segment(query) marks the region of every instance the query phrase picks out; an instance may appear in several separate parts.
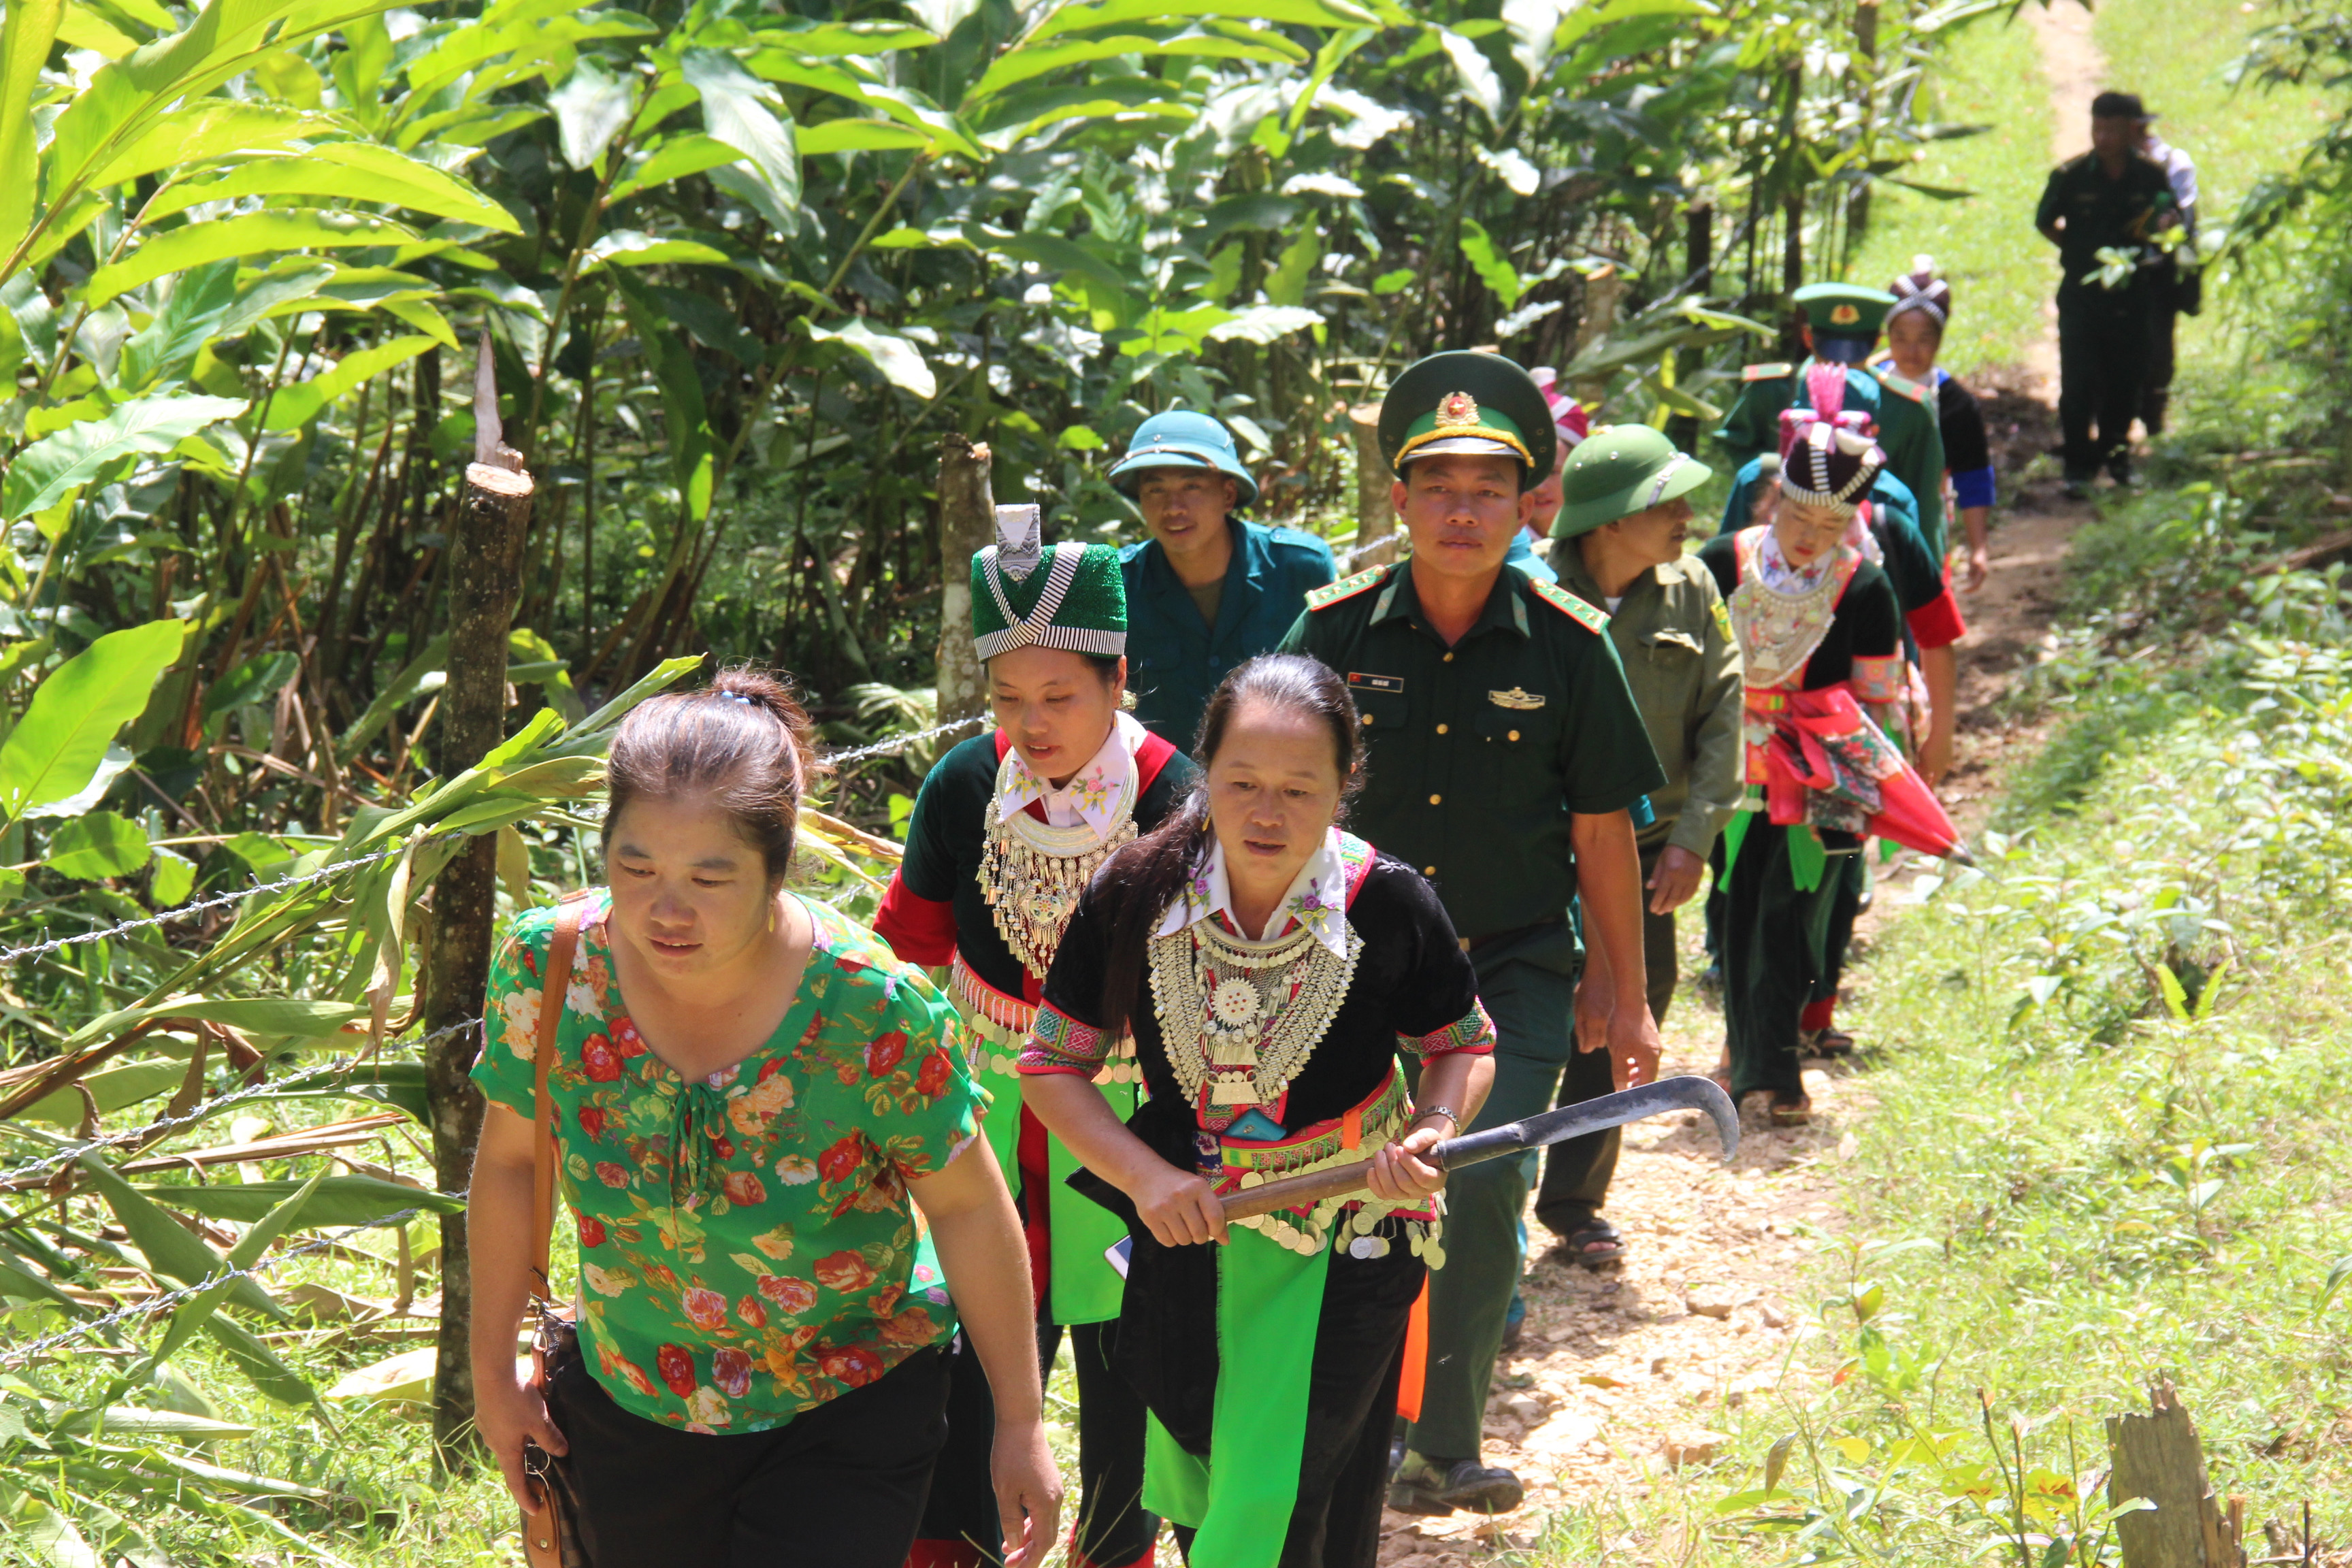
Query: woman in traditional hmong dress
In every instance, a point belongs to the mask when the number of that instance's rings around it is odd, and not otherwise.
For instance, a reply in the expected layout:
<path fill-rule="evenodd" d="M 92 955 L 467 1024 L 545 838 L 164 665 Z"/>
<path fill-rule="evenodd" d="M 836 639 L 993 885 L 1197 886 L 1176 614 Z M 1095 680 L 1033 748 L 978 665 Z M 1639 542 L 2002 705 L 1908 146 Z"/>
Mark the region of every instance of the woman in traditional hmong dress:
<path fill-rule="evenodd" d="M 1916 779 L 1897 750 L 1908 688 L 1896 592 L 1855 523 L 1855 510 L 1885 460 L 1867 437 L 1831 418 L 1802 422 L 1782 458 L 1780 504 L 1773 522 L 1716 536 L 1698 552 L 1722 589 L 1742 655 L 1747 686 L 1747 798 L 1723 837 L 1729 878 L 1723 938 L 1729 1089 L 1737 1100 L 1762 1092 L 1775 1123 L 1801 1123 L 1810 1114 L 1800 1069 L 1801 1019 L 1814 987 L 1832 969 L 1827 948 L 1838 889 L 1886 778 Z M 1867 717 L 1839 731 L 1838 789 L 1811 789 L 1811 763 L 1825 756 L 1818 732 L 1808 754 L 1803 736 L 1850 713 Z"/>
<path fill-rule="evenodd" d="M 999 540 L 972 561 L 973 630 L 998 727 L 950 751 L 927 777 L 914 808 L 904 857 L 875 925 L 902 960 L 951 967 L 950 992 L 974 1037 L 974 1074 L 995 1096 L 984 1127 L 1020 1203 L 1037 1287 L 1040 1357 L 1049 1367 L 1066 1325 L 1078 1382 L 1081 1488 L 1071 1568 L 1127 1568 L 1150 1563 L 1159 1522 L 1142 1509 L 1144 1406 L 1108 1366 L 1108 1328 L 1119 1310 L 1121 1281 L 1105 1251 L 1126 1235 L 1118 1220 L 1063 1185 L 1076 1163 L 1024 1108 L 1014 1068 L 1063 930 L 1089 879 L 1113 851 L 1159 825 L 1193 780 L 1190 763 L 1124 712 L 1126 605 L 1116 553 L 1103 546 L 1038 546 L 1036 507 L 999 508 Z M 961 1568 L 995 1560 L 998 1508 L 989 1472 L 991 1405 L 978 1366 L 959 1353 L 954 1365 L 949 1433 L 910 1563 L 914 1568 Z M 1102 1091 L 1130 1110 L 1137 1096 L 1131 1059 L 1104 1062 Z"/>
<path fill-rule="evenodd" d="M 1179 1543 L 1196 1568 L 1372 1568 L 1408 1320 L 1428 1268 L 1442 1262 L 1436 1194 L 1444 1173 L 1418 1157 L 1475 1114 L 1492 1079 L 1493 1028 L 1475 997 L 1475 975 L 1434 892 L 1416 872 L 1333 826 L 1357 773 L 1359 724 L 1343 680 L 1313 658 L 1276 654 L 1244 664 L 1212 698 L 1202 732 L 1203 779 L 1171 820 L 1116 857 L 1083 899 L 1059 949 L 1021 1067 L 1029 1104 L 1088 1167 L 1082 1183 L 1131 1219 L 1132 1251 L 1113 1360 L 1151 1407 L 1145 1501 L 1176 1524 Z M 1226 1224 L 1219 1197 L 1266 1179 L 1370 1157 L 1370 1194 Z M 1149 1098 L 1126 1121 L 1097 1085 L 1101 1067 L 1129 1031 Z"/>

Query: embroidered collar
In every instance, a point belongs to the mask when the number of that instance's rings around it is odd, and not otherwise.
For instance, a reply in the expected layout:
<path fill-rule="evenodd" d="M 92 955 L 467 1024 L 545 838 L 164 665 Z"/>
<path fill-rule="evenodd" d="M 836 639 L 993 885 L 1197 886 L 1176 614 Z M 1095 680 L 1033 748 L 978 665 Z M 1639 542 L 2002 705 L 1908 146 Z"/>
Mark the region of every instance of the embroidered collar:
<path fill-rule="evenodd" d="M 1133 718 L 1123 711 L 1116 715 L 1112 731 L 1097 754 L 1059 790 L 1033 771 L 1014 745 L 1008 747 L 993 808 L 994 818 L 1001 821 L 1015 816 L 1034 802 L 1043 802 L 1051 826 L 1076 826 L 1082 821 L 1098 835 L 1108 837 L 1129 813 L 1139 774 L 1134 754 L 1148 734 Z"/>
<path fill-rule="evenodd" d="M 1325 841 L 1297 875 L 1269 921 L 1262 940 L 1271 943 L 1302 927 L 1335 956 L 1348 956 L 1347 905 L 1352 887 L 1372 852 L 1369 845 L 1334 827 L 1327 830 Z M 1221 917 L 1225 927 L 1238 936 L 1243 930 L 1234 911 L 1222 845 L 1213 842 L 1207 862 L 1196 869 L 1181 895 L 1170 906 L 1155 934 L 1169 936 L 1213 917 Z"/>
<path fill-rule="evenodd" d="M 1801 596 L 1818 588 L 1847 548 L 1844 542 L 1822 553 L 1811 564 L 1801 568 L 1789 562 L 1782 552 L 1772 531 L 1767 528 L 1759 543 L 1757 558 L 1758 575 L 1764 585 L 1773 593 L 1787 596 Z"/>

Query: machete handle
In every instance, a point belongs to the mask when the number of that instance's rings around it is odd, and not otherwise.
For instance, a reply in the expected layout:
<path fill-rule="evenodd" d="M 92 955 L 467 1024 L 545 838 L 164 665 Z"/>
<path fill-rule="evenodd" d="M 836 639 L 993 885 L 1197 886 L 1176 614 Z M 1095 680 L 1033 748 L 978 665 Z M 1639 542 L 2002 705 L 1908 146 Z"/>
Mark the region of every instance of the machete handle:
<path fill-rule="evenodd" d="M 1369 1173 L 1373 1161 L 1368 1159 L 1336 1165 L 1247 1187 L 1220 1199 L 1224 1215 L 1228 1221 L 1264 1215 L 1276 1210 L 1305 1206 L 1329 1198 L 1370 1190 Z M 1420 1156 L 1427 1163 L 1444 1168 L 1446 1142 L 1442 1142 Z"/>

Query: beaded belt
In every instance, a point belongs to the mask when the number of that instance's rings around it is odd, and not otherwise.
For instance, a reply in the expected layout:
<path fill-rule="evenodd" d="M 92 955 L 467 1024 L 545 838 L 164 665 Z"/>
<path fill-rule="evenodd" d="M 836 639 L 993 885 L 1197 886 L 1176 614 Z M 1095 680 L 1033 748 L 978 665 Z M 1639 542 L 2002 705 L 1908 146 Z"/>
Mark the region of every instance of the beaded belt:
<path fill-rule="evenodd" d="M 970 1061 L 974 1071 L 987 1070 L 1009 1076 L 1017 1074 L 1018 1058 L 1034 1026 L 1038 1007 L 989 984 L 971 969 L 959 952 L 950 967 L 949 992 L 974 1040 Z M 1131 1037 L 1120 1040 L 1093 1081 L 1100 1083 L 1136 1082 L 1141 1078 Z"/>

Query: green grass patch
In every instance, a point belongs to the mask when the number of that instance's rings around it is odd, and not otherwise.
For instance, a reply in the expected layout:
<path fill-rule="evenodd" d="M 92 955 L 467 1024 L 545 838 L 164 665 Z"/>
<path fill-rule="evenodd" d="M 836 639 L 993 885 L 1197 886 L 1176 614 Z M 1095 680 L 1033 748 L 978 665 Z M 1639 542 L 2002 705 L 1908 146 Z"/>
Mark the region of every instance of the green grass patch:
<path fill-rule="evenodd" d="M 1956 308 L 1941 358 L 1958 375 L 2018 362 L 2043 331 L 2042 302 L 2054 286 L 2053 254 L 2032 229 L 2032 216 L 2049 168 L 2052 126 L 2046 86 L 2030 26 L 1993 16 L 1957 27 L 1928 71 L 1921 117 L 1941 124 L 1990 126 L 1982 134 L 1932 142 L 1904 177 L 1919 184 L 1972 192 L 1965 200 L 1941 200 L 1883 184 L 1874 195 L 1869 230 L 1848 271 L 1853 280 L 1877 288 L 1910 268 L 1916 254 L 1933 255 L 1953 284 Z"/>

